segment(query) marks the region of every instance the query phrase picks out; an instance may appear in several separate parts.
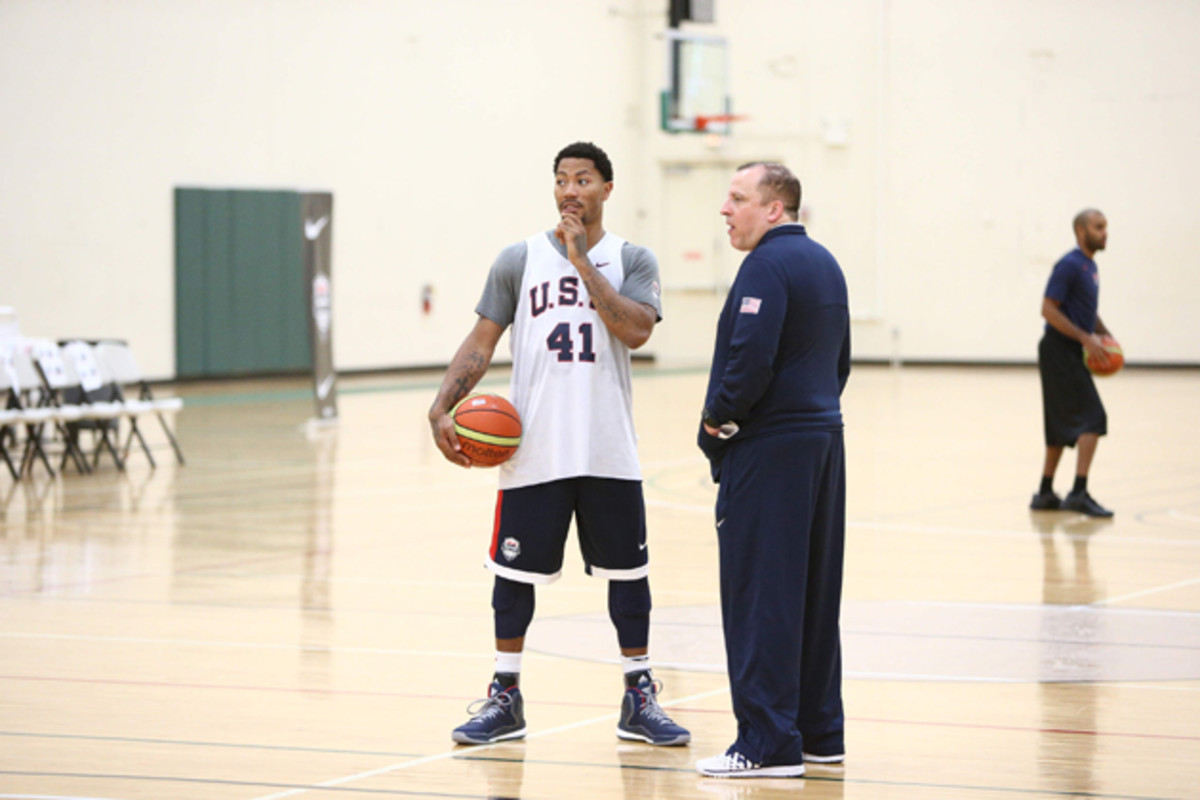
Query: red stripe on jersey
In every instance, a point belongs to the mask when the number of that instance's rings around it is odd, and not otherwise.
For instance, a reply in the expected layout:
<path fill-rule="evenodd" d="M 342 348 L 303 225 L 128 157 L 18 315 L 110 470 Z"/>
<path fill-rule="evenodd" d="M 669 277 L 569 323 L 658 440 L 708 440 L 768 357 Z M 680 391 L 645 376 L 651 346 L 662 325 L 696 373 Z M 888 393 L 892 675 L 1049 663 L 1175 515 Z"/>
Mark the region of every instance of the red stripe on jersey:
<path fill-rule="evenodd" d="M 501 523 L 503 496 L 504 492 L 501 490 L 497 492 L 497 498 L 494 517 L 494 525 L 491 545 L 489 549 L 489 554 L 492 561 L 495 562 L 498 554 L 499 544 L 499 535 Z"/>

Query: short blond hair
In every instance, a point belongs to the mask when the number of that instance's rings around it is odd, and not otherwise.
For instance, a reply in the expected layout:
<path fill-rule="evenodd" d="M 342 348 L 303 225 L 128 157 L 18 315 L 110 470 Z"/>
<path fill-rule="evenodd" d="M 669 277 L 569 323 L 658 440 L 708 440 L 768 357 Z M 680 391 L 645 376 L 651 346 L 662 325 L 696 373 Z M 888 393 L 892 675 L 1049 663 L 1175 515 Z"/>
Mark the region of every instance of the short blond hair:
<path fill-rule="evenodd" d="M 761 166 L 764 170 L 758 186 L 768 203 L 777 200 L 782 202 L 785 213 L 794 221 L 798 219 L 802 191 L 799 179 L 785 166 L 776 162 L 754 161 L 739 166 L 737 172 Z"/>

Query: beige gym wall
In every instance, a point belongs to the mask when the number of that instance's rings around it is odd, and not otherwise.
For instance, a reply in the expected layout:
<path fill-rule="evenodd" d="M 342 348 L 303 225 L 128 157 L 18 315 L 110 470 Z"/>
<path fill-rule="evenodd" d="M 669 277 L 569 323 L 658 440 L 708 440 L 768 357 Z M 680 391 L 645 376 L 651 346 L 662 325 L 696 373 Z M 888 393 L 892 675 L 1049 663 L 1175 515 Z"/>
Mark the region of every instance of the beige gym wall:
<path fill-rule="evenodd" d="M 1200 65 L 1190 39 L 1200 27 L 1200 5 L 1182 0 L 1119 2 L 988 0 L 849 0 L 837 3 L 718 0 L 715 25 L 685 25 L 685 29 L 729 37 L 734 110 L 750 115 L 727 140 L 660 133 L 657 96 L 664 83 L 665 0 L 553 2 L 260 0 L 6 0 L 0 4 L 0 305 L 16 306 L 25 334 L 123 337 L 132 342 L 147 373 L 168 378 L 174 370 L 172 190 L 176 185 L 320 189 L 334 192 L 334 328 L 336 361 L 342 370 L 437 364 L 447 362 L 469 325 L 486 269 L 502 246 L 553 224 L 551 157 L 563 143 L 592 138 L 613 155 L 617 184 L 605 219 L 610 230 L 656 249 L 663 264 L 668 321 L 649 348 L 664 361 L 703 359 L 720 281 L 738 259 L 721 248 L 720 191 L 729 166 L 756 157 L 781 157 L 802 176 L 811 232 L 839 255 L 850 281 L 858 357 L 1029 362 L 1034 356 L 1041 291 L 1053 261 L 1071 246 L 1070 217 L 1086 204 L 1101 207 L 1110 218 L 1110 249 L 1101 255 L 1101 313 L 1135 362 L 1200 363 L 1200 294 L 1190 242 L 1192 187 L 1200 183 Z M 421 286 L 435 286 L 433 313 L 421 314 Z M 720 261 L 696 280 L 697 251 Z"/>

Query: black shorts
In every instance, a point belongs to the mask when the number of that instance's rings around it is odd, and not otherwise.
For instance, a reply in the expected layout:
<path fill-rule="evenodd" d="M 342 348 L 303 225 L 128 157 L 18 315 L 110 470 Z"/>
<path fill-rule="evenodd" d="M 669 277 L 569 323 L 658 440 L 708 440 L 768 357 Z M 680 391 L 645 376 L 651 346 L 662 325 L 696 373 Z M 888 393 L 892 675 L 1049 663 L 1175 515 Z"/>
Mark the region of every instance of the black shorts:
<path fill-rule="evenodd" d="M 641 481 L 580 477 L 500 491 L 497 499 L 493 536 L 485 565 L 499 576 L 523 583 L 545 584 L 557 580 L 561 574 L 566 541 L 573 516 L 587 574 L 614 580 L 636 580 L 649 574 L 644 502 Z"/>
<path fill-rule="evenodd" d="M 1108 432 L 1106 412 L 1096 389 L 1093 377 L 1085 365 L 1082 345 L 1077 342 L 1054 331 L 1047 331 L 1040 342 L 1038 360 L 1042 391 L 1045 441 L 1048 447 L 1074 446 L 1080 435 L 1090 433 L 1104 435 Z"/>

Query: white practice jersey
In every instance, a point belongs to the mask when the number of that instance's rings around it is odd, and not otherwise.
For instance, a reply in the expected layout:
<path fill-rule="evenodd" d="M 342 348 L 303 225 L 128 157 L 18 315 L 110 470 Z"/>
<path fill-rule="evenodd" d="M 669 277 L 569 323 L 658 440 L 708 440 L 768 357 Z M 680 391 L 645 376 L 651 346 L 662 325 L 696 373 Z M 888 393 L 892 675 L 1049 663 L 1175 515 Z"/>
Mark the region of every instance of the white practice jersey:
<path fill-rule="evenodd" d="M 513 458 L 501 466 L 500 489 L 510 489 L 567 478 L 585 476 L 640 480 L 632 412 L 631 351 L 611 333 L 594 308 L 578 271 L 542 232 L 524 241 L 526 254 L 509 335 L 514 365 L 509 395 L 523 422 L 522 442 Z M 622 261 L 624 240 L 608 232 L 587 254 L 591 262 L 619 292 L 627 274 Z M 648 251 L 644 251 L 656 274 L 657 267 Z M 657 273 L 652 284 L 657 302 Z"/>

